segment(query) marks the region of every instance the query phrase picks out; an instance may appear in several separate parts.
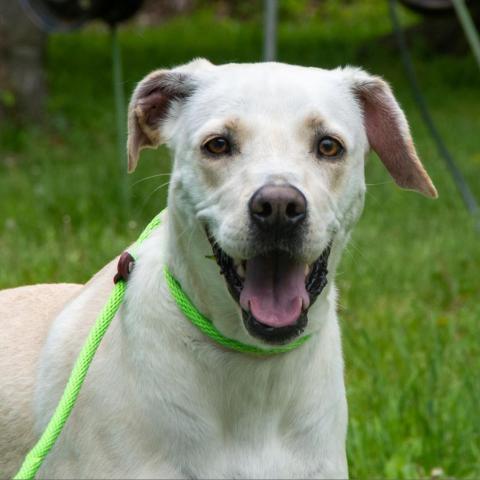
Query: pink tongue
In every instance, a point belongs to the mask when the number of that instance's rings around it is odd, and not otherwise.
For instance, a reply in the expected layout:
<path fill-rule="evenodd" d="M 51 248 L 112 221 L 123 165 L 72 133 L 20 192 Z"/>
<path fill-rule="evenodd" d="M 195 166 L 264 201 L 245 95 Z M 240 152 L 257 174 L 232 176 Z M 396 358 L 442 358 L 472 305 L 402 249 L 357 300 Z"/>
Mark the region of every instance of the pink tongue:
<path fill-rule="evenodd" d="M 256 320 L 266 325 L 274 327 L 281 327 L 294 324 L 301 315 L 303 303 L 307 309 L 309 302 L 309 296 L 305 287 L 305 264 L 297 263 L 286 254 L 281 252 L 264 256 L 258 256 L 246 261 L 246 272 L 244 285 L 240 297 L 240 303 L 243 309 L 252 313 Z"/>

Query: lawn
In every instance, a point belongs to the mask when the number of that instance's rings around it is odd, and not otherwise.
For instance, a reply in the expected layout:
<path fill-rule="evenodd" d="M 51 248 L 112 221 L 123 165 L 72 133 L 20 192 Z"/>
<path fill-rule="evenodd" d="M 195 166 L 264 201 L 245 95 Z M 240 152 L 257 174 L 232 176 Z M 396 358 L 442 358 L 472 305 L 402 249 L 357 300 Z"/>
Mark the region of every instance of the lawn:
<path fill-rule="evenodd" d="M 397 188 L 373 154 L 367 165 L 368 192 L 364 216 L 359 223 L 339 269 L 340 315 L 343 333 L 350 418 L 348 452 L 352 478 L 411 478 L 430 477 L 434 468 L 440 477 L 480 478 L 480 344 L 479 340 L 480 306 L 480 239 L 413 104 L 396 51 L 384 39 L 390 28 L 384 4 L 371 0 L 339 9 L 334 1 L 323 17 L 308 21 L 292 18 L 281 25 L 279 36 L 279 60 L 288 62 L 326 67 L 355 63 L 390 80 L 409 117 L 417 148 L 439 191 L 441 197 L 435 202 Z M 33 125 L 20 129 L 8 125 L 0 131 L 0 249 L 2 256 L 0 289 L 28 283 L 70 281 L 83 282 L 138 235 L 145 223 L 164 207 L 169 176 L 156 176 L 169 170 L 168 151 L 144 152 L 137 172 L 128 178 L 129 206 L 125 208 L 120 185 L 125 172 L 117 155 L 109 35 L 102 27 L 94 26 L 77 33 L 51 36 L 48 49 L 49 115 L 44 125 Z M 155 29 L 126 26 L 121 33 L 127 94 L 142 76 L 154 68 L 178 64 L 200 55 L 218 63 L 229 61 L 257 61 L 261 55 L 261 21 L 216 20 L 207 10 L 192 17 L 175 19 Z M 480 198 L 480 74 L 471 56 L 450 56 L 430 53 L 423 44 L 415 43 L 414 54 L 422 87 L 442 135 L 471 184 L 476 195 Z"/>

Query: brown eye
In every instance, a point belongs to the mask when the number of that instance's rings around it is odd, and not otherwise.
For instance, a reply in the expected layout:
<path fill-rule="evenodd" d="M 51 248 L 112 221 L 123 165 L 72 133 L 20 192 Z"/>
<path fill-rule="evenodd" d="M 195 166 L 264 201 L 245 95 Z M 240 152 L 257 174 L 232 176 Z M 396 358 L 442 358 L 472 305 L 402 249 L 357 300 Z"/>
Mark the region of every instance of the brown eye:
<path fill-rule="evenodd" d="M 224 137 L 214 137 L 206 142 L 203 146 L 203 148 L 212 154 L 217 155 L 221 155 L 230 153 L 231 149 L 229 141 Z"/>
<path fill-rule="evenodd" d="M 343 153 L 343 147 L 339 141 L 331 137 L 327 136 L 320 139 L 318 143 L 318 154 L 324 157 L 336 157 Z"/>

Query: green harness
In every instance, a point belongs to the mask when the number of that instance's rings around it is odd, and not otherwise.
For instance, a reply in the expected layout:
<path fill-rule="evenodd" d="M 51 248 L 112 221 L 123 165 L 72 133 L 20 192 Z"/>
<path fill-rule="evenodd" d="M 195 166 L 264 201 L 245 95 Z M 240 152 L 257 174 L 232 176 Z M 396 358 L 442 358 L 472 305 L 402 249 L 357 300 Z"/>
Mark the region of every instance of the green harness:
<path fill-rule="evenodd" d="M 115 315 L 119 309 L 124 298 L 127 283 L 125 278 L 121 278 L 116 283 L 108 300 L 98 317 L 87 338 L 77 358 L 61 398 L 46 428 L 37 443 L 27 455 L 20 469 L 14 478 L 16 480 L 24 479 L 29 480 L 33 478 L 57 440 L 74 406 L 90 365 L 101 341 Z M 238 352 L 261 355 L 271 355 L 287 352 L 300 346 L 309 339 L 310 335 L 303 336 L 288 345 L 266 349 L 252 345 L 245 344 L 239 341 L 225 337 L 213 324 L 210 320 L 200 313 L 183 291 L 180 285 L 165 266 L 164 273 L 171 294 L 179 308 L 190 321 L 206 335 L 224 347 Z M 160 213 L 149 224 L 139 237 L 130 254 L 134 259 L 138 247 L 161 222 Z"/>

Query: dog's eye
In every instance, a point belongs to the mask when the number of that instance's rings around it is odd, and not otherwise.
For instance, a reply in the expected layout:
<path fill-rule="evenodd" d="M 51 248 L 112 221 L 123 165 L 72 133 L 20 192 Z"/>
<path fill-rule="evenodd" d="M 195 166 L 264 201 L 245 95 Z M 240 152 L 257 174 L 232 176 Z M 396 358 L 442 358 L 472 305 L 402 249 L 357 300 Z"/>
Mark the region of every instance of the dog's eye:
<path fill-rule="evenodd" d="M 332 137 L 327 136 L 320 139 L 318 143 L 317 149 L 320 156 L 327 157 L 336 157 L 343 153 L 343 147 L 339 141 Z"/>
<path fill-rule="evenodd" d="M 203 144 L 203 148 L 212 154 L 217 155 L 222 155 L 230 153 L 231 147 L 229 141 L 224 137 L 218 136 L 220 137 L 215 137 L 209 140 Z"/>

